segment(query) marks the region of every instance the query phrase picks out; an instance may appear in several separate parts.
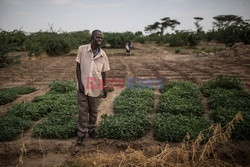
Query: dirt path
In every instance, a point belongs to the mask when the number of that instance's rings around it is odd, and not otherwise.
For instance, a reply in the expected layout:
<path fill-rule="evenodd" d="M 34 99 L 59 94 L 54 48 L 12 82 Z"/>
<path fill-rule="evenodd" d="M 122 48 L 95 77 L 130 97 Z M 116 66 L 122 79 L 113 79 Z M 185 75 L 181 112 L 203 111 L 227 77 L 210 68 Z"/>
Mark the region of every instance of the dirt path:
<path fill-rule="evenodd" d="M 228 75 L 237 75 L 241 79 L 246 90 L 250 91 L 250 76 L 249 69 L 250 59 L 238 60 L 237 61 L 214 55 L 206 55 L 171 54 L 165 46 L 145 45 L 136 44 L 132 51 L 132 55 L 128 56 L 124 54 L 124 50 L 118 50 L 113 54 L 113 50 L 106 50 L 110 62 L 111 70 L 107 75 L 108 78 L 122 78 L 125 82 L 127 77 L 135 77 L 139 79 L 143 78 L 150 79 L 162 79 L 166 82 L 181 80 L 187 80 L 195 83 L 200 84 L 219 75 L 225 74 Z M 98 150 L 110 153 L 118 152 L 124 150 L 129 146 L 136 149 L 141 149 L 147 146 L 156 145 L 164 145 L 165 143 L 158 142 L 153 140 L 152 133 L 148 133 L 145 137 L 132 142 L 127 142 L 115 140 L 100 139 L 94 140 L 87 138 L 83 147 L 78 148 L 74 146 L 75 138 L 64 140 L 39 140 L 29 135 L 11 142 L 0 142 L 0 166 L 14 166 L 18 163 L 21 153 L 20 148 L 24 145 L 27 151 L 23 158 L 24 166 L 52 166 L 63 162 L 70 157 L 78 156 L 84 153 L 92 153 Z M 3 115 L 13 104 L 23 101 L 31 101 L 35 96 L 45 94 L 48 90 L 48 85 L 51 81 L 56 79 L 63 80 L 75 80 L 75 56 L 62 56 L 58 57 L 45 57 L 25 60 L 21 64 L 12 66 L 7 68 L 0 69 L 0 88 L 16 86 L 36 86 L 37 92 L 22 96 L 13 102 L 0 107 L 0 115 Z M 107 114 L 109 115 L 113 113 L 112 107 L 114 98 L 120 94 L 122 90 L 116 90 L 108 94 L 107 98 L 101 100 L 98 110 L 99 110 L 98 123 L 102 114 Z M 249 143 L 245 143 L 245 146 L 250 146 Z"/>

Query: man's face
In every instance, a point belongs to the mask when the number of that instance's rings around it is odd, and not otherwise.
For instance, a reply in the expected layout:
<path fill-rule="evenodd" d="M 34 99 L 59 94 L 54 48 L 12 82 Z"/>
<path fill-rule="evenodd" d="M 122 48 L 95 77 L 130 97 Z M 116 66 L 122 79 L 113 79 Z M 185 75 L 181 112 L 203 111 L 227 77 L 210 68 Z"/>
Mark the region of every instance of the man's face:
<path fill-rule="evenodd" d="M 103 39 L 103 34 L 101 32 L 97 32 L 95 33 L 94 33 L 93 37 L 92 41 L 93 39 L 93 44 L 97 46 L 100 46 Z"/>

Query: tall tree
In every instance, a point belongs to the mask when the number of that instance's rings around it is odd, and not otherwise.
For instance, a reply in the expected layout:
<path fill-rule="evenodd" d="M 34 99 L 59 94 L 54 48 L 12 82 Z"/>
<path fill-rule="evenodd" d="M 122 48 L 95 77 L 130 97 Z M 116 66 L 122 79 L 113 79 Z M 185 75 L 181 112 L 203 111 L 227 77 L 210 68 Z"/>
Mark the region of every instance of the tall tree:
<path fill-rule="evenodd" d="M 217 27 L 219 29 L 225 28 L 229 26 L 234 24 L 238 24 L 242 22 L 243 21 L 242 16 L 232 15 L 219 15 L 212 18 L 216 21 L 213 22 L 214 27 Z"/>
<path fill-rule="evenodd" d="M 201 17 L 194 17 L 195 21 L 194 23 L 196 27 L 197 31 L 197 33 L 201 32 L 202 30 L 202 28 L 200 24 L 200 20 L 201 21 L 204 19 Z"/>
<path fill-rule="evenodd" d="M 160 27 L 160 24 L 162 23 L 156 22 L 154 24 L 146 26 L 145 29 L 145 31 L 149 32 L 153 32 L 157 31 Z"/>
<path fill-rule="evenodd" d="M 155 22 L 153 25 L 149 25 L 145 27 L 145 31 L 149 31 L 150 32 L 154 31 L 161 35 L 164 35 L 165 30 L 169 27 L 172 28 L 173 31 L 177 25 L 180 25 L 180 21 L 179 23 L 178 21 L 174 19 L 170 19 L 170 17 L 165 17 L 161 19 L 161 22 Z"/>

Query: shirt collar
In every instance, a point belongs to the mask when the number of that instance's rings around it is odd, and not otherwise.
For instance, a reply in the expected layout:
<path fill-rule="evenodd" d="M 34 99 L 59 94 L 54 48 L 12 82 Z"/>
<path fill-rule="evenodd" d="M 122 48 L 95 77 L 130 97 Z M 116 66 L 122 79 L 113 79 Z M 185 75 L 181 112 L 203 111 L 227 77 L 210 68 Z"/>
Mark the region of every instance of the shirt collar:
<path fill-rule="evenodd" d="M 99 58 L 97 57 L 102 57 L 103 55 L 103 54 L 101 47 L 99 52 L 94 59 Z M 92 44 L 89 44 L 87 50 L 88 52 L 92 52 L 91 45 Z"/>

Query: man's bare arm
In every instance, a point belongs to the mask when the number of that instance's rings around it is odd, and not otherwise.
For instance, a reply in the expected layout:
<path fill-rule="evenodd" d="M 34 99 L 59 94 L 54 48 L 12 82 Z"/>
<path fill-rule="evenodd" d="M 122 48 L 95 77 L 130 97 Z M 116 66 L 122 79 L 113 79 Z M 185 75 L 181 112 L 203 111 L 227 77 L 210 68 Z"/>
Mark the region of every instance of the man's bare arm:
<path fill-rule="evenodd" d="M 80 63 L 77 62 L 76 69 L 76 74 L 78 82 L 78 88 L 81 93 L 84 93 L 84 87 L 82 83 L 81 76 L 81 72 Z"/>
<path fill-rule="evenodd" d="M 103 94 L 104 92 L 103 98 L 106 98 L 107 97 L 107 93 L 106 80 L 106 74 L 107 73 L 103 72 L 100 74 L 102 75 L 103 85 L 104 86 L 103 89 Z"/>

